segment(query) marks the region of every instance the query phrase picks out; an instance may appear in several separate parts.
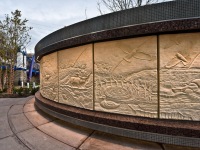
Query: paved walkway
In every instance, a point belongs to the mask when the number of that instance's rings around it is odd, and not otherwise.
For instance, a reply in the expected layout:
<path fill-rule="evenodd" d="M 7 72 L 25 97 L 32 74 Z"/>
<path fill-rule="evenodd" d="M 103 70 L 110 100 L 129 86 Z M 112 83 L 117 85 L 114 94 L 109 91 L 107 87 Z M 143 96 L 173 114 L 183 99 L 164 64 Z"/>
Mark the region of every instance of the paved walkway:
<path fill-rule="evenodd" d="M 40 110 L 34 105 L 34 97 L 29 97 L 25 98 L 1 98 L 0 101 L 0 150 L 199 150 L 196 148 L 189 148 L 148 142 L 116 136 L 88 129 L 73 125 L 63 122 L 44 113 Z"/>

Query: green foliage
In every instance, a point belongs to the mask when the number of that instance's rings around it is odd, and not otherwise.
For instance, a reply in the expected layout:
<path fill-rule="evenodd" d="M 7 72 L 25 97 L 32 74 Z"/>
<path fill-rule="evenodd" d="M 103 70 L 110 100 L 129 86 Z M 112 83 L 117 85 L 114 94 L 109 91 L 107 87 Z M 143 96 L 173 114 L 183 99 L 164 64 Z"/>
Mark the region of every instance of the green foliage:
<path fill-rule="evenodd" d="M 1 21 L 0 22 L 0 40 L 1 38 L 0 45 L 0 62 L 4 62 L 3 66 L 4 65 L 8 66 L 10 73 L 7 69 L 7 73 L 9 73 L 8 77 L 9 77 L 8 80 L 5 81 L 8 82 L 7 87 L 7 93 L 11 94 L 13 93 L 14 77 L 14 67 L 16 63 L 17 59 L 17 52 L 20 50 L 24 50 L 31 39 L 31 36 L 29 35 L 29 31 L 33 28 L 26 25 L 28 21 L 27 19 L 23 19 L 21 18 L 22 16 L 21 11 L 17 10 L 13 11 L 15 12 L 11 12 L 11 16 L 7 15 L 5 15 L 5 19 Z"/>
<path fill-rule="evenodd" d="M 31 90 L 31 94 L 34 95 L 38 90 L 39 92 L 39 87 L 35 87 L 37 88 L 32 88 Z"/>
<path fill-rule="evenodd" d="M 39 89 L 39 87 L 33 88 L 25 88 L 19 87 L 21 88 L 14 88 L 13 90 L 14 94 L 18 94 L 19 96 L 23 96 L 34 95 Z"/>
<path fill-rule="evenodd" d="M 29 31 L 33 28 L 31 27 L 27 27 L 26 24 L 29 21 L 26 19 L 21 19 L 21 11 L 17 10 L 14 11 L 16 12 L 11 12 L 11 16 L 7 15 L 5 15 L 5 20 L 1 21 L 0 22 L 0 30 L 4 38 L 2 41 L 4 45 L 3 46 L 7 51 L 8 52 L 14 52 L 15 55 L 20 47 L 21 50 L 22 49 L 24 49 L 28 43 L 29 43 L 31 38 L 29 34 Z M 12 60 L 13 58 L 15 56 L 11 53 L 7 56 L 10 57 Z"/>
<path fill-rule="evenodd" d="M 23 89 L 24 94 L 28 95 L 30 93 L 30 89 L 26 88 L 24 88 L 24 91 Z"/>
<path fill-rule="evenodd" d="M 14 87 L 13 89 L 13 93 L 16 94 L 18 94 L 18 89 Z"/>
<path fill-rule="evenodd" d="M 21 87 L 19 88 L 17 94 L 18 92 L 18 95 L 22 96 L 23 94 L 23 88 Z"/>

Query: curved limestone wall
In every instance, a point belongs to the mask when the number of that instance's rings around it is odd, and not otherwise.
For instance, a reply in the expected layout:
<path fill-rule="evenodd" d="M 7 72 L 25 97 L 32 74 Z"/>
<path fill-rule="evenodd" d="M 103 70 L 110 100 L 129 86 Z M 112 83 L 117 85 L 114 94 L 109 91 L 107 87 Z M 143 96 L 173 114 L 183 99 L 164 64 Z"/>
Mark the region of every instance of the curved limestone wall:
<path fill-rule="evenodd" d="M 171 144 L 194 147 L 200 147 L 200 142 L 199 138 L 200 132 L 200 41 L 200 0 L 179 0 L 135 8 L 117 12 L 101 16 L 80 22 L 58 30 L 50 34 L 39 41 L 35 48 L 35 57 L 37 62 L 40 63 L 40 91 L 35 94 L 35 104 L 42 110 L 50 115 L 70 123 L 99 131 L 122 136 L 161 143 Z"/>
<path fill-rule="evenodd" d="M 47 55 L 43 57 L 40 62 L 41 72 L 41 93 L 43 97 L 61 103 L 92 110 L 145 117 L 169 119 L 194 120 L 199 121 L 200 119 L 200 57 L 200 32 L 195 33 L 187 33 L 155 35 L 140 37 L 117 40 L 88 44 L 71 48 L 64 49 Z"/>
<path fill-rule="evenodd" d="M 164 119 L 187 120 L 200 121 L 200 36 L 200 1 L 196 0 L 185 0 L 152 5 L 142 7 L 109 14 L 84 21 L 56 31 L 43 39 L 35 47 L 36 59 L 40 64 L 41 73 L 40 76 L 40 92 L 43 97 L 58 103 L 94 111 L 95 112 L 103 112 L 115 114 Z M 136 11 L 138 17 L 132 18 L 135 14 Z M 160 13 L 155 14 L 159 9 Z"/>

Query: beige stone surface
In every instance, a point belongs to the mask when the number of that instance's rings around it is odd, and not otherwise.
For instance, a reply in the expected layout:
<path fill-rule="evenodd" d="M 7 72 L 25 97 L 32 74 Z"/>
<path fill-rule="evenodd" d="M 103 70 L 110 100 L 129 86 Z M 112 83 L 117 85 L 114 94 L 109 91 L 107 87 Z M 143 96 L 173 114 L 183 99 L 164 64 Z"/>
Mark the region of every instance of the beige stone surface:
<path fill-rule="evenodd" d="M 88 44 L 90 45 L 86 45 L 68 49 L 64 50 L 58 52 L 59 68 L 59 102 L 62 103 L 70 105 L 87 109 L 93 109 L 93 74 L 92 53 L 92 44 Z"/>
<path fill-rule="evenodd" d="M 28 112 L 24 113 L 25 115 L 32 124 L 36 127 L 37 127 L 44 124 L 48 123 L 56 119 L 51 116 L 43 112 L 43 111 L 38 110 L 36 111 Z"/>
<path fill-rule="evenodd" d="M 116 113 L 138 116 L 153 117 L 157 117 L 157 109 L 158 105 L 157 94 L 157 40 L 156 36 L 150 36 L 146 37 L 136 38 L 104 42 L 94 44 L 94 51 L 95 89 L 95 110 Z"/>
<path fill-rule="evenodd" d="M 200 60 L 200 33 L 186 33 L 182 34 L 160 35 L 160 104 L 161 118 L 170 119 L 193 120 L 200 120 Z"/>
<path fill-rule="evenodd" d="M 24 105 L 23 111 L 24 113 L 28 112 L 35 111 L 38 109 L 35 104 L 36 103 L 32 103 L 28 104 L 28 103 Z"/>
<path fill-rule="evenodd" d="M 29 149 L 25 147 L 25 145 L 20 142 L 17 138 L 18 137 L 13 136 L 9 136 L 9 137 L 4 138 L 0 140 L 0 150 L 29 150 Z"/>
<path fill-rule="evenodd" d="M 46 98 L 54 101 L 58 101 L 58 80 L 57 57 L 57 52 L 50 54 L 43 57 L 40 62 L 40 82 L 41 86 L 40 87 L 40 91 L 42 95 L 42 96 Z"/>
<path fill-rule="evenodd" d="M 13 115 L 10 115 L 8 119 L 9 121 L 10 126 L 12 130 L 14 133 L 18 133 L 29 129 L 33 128 L 33 125 L 31 124 L 23 113 L 19 114 Z"/>
<path fill-rule="evenodd" d="M 23 113 L 23 105 L 15 105 L 11 107 L 8 113 L 8 115 L 20 114 Z M 1 106 L 0 108 L 1 110 Z M 3 113 L 3 115 L 4 115 L 4 114 Z M 1 115 L 0 114 L 0 116 L 1 116 Z"/>
<path fill-rule="evenodd" d="M 37 128 L 43 132 L 58 140 L 63 142 L 64 143 L 73 147 L 79 147 L 88 137 L 93 131 L 89 129 L 74 125 L 66 123 L 62 121 L 58 120 L 58 121 L 51 122 L 40 126 Z"/>
<path fill-rule="evenodd" d="M 35 128 L 29 130 L 27 130 L 23 132 L 18 133 L 17 136 L 20 140 L 21 142 L 25 143 L 26 146 L 31 150 L 75 150 L 75 148 L 70 147 L 70 146 L 59 141 Z"/>

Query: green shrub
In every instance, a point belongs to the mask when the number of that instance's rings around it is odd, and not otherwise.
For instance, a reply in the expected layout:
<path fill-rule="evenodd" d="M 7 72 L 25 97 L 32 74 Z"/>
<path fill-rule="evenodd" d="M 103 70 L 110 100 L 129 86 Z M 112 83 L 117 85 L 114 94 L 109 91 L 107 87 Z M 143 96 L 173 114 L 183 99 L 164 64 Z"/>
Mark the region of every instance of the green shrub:
<path fill-rule="evenodd" d="M 30 93 L 30 89 L 28 88 L 24 88 L 24 94 L 29 94 Z"/>
<path fill-rule="evenodd" d="M 31 90 L 31 94 L 34 95 L 39 89 L 39 87 L 35 87 L 37 88 L 32 88 Z"/>
<path fill-rule="evenodd" d="M 23 88 L 21 86 L 18 90 L 18 93 L 21 97 L 23 94 Z"/>
<path fill-rule="evenodd" d="M 13 92 L 14 94 L 18 94 L 18 89 L 17 88 L 13 88 Z"/>

